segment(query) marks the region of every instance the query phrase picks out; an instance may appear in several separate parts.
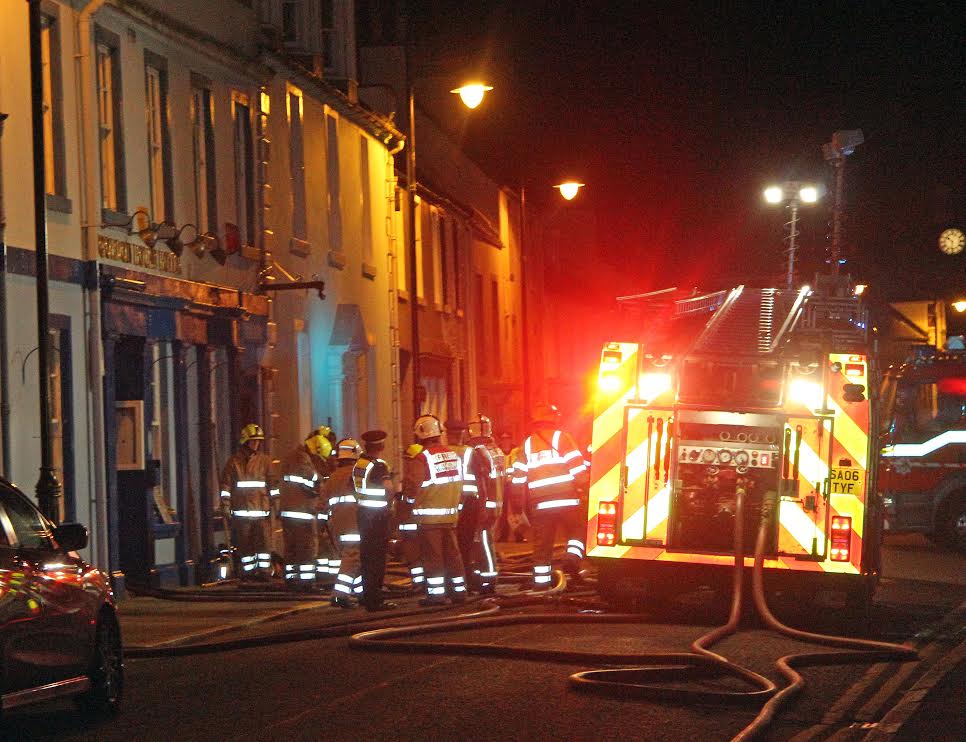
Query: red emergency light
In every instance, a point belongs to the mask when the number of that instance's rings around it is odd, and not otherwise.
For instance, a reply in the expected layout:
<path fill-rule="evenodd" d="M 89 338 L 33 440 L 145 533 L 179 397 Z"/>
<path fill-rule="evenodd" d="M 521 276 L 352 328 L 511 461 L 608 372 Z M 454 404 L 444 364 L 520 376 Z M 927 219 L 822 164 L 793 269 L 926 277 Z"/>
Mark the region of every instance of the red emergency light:
<path fill-rule="evenodd" d="M 848 516 L 833 516 L 831 524 L 831 546 L 830 553 L 832 561 L 846 562 L 850 561 L 851 530 L 852 518 Z"/>
<path fill-rule="evenodd" d="M 616 537 L 617 503 L 613 501 L 599 503 L 598 512 L 598 520 L 597 541 L 600 546 L 613 546 L 616 542 Z"/>

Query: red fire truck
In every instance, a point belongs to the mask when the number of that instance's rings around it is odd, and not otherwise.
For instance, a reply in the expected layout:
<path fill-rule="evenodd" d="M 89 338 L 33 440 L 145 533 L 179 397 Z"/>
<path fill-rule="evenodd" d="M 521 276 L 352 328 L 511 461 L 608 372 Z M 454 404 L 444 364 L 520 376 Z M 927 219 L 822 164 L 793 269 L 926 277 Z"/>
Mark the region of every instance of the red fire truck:
<path fill-rule="evenodd" d="M 879 483 L 885 516 L 884 530 L 898 532 L 921 532 L 942 546 L 966 551 L 966 355 L 961 337 L 951 337 L 948 344 L 949 350 L 938 350 L 929 346 L 921 346 L 907 362 L 889 368 L 885 374 L 882 394 L 883 444 Z"/>
<path fill-rule="evenodd" d="M 798 291 L 741 287 L 702 295 L 673 289 L 621 299 L 630 321 L 621 336 L 603 346 L 595 405 L 588 518 L 588 555 L 597 568 L 600 593 L 611 602 L 648 601 L 688 587 L 727 585 L 733 567 L 736 490 L 744 490 L 745 565 L 749 567 L 764 500 L 777 501 L 767 524 L 765 586 L 809 595 L 824 592 L 843 594 L 847 601 L 868 605 L 880 567 L 881 513 L 874 496 L 879 447 L 869 431 L 878 429 L 874 401 L 870 398 L 877 372 L 870 344 L 866 311 L 846 280 L 828 276 Z"/>

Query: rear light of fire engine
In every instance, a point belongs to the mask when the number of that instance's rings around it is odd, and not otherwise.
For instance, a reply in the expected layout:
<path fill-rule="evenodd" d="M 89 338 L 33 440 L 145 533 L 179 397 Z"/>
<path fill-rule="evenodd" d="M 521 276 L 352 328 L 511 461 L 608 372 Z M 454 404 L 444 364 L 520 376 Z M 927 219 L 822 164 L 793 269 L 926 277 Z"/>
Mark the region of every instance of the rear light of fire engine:
<path fill-rule="evenodd" d="M 620 377 L 615 374 L 605 373 L 599 377 L 598 384 L 602 391 L 609 393 L 614 393 L 620 390 L 621 382 Z"/>
<path fill-rule="evenodd" d="M 598 520 L 597 543 L 602 546 L 612 546 L 616 544 L 617 508 L 617 502 L 609 501 L 611 502 L 600 502 L 598 508 Z"/>
<path fill-rule="evenodd" d="M 831 561 L 847 562 L 850 558 L 851 530 L 852 518 L 845 516 L 833 516 L 831 526 Z"/>

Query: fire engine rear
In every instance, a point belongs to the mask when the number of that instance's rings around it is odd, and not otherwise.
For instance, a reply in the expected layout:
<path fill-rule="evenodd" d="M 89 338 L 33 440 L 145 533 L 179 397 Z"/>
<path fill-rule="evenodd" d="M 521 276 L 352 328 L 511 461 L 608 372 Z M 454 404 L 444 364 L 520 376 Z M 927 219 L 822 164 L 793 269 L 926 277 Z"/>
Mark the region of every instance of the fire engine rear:
<path fill-rule="evenodd" d="M 670 592 L 700 585 L 727 585 L 733 563 L 737 490 L 743 491 L 746 567 L 751 567 L 754 540 L 764 509 L 767 533 L 765 586 L 810 596 L 820 591 L 842 593 L 849 600 L 867 606 L 879 570 L 880 512 L 873 506 L 877 455 L 868 431 L 875 429 L 870 393 L 876 373 L 864 309 L 845 281 L 834 276 L 797 292 L 742 287 L 700 296 L 683 296 L 674 289 L 621 299 L 633 329 L 621 340 L 607 343 L 602 351 L 593 432 L 588 524 L 588 557 L 597 565 L 601 595 L 618 604 L 630 599 L 658 600 Z"/>

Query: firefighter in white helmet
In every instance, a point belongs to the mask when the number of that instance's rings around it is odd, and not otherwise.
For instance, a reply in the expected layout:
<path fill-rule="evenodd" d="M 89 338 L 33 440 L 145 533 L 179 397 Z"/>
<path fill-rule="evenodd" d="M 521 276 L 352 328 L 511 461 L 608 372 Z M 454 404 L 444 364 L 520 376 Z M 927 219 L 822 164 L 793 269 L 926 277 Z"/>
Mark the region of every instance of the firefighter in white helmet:
<path fill-rule="evenodd" d="M 380 430 L 370 430 L 361 435 L 364 451 L 353 467 L 352 474 L 357 504 L 358 531 L 360 535 L 360 562 L 363 590 L 360 602 L 369 611 L 381 611 L 395 608 L 397 604 L 383 600 L 382 593 L 388 544 L 392 502 L 395 497 L 395 487 L 390 466 L 380 455 L 384 450 L 388 434 Z"/>
<path fill-rule="evenodd" d="M 359 550 L 360 538 L 357 513 L 358 505 L 352 473 L 355 464 L 361 454 L 361 448 L 353 438 L 338 441 L 336 448 L 337 467 L 328 479 L 325 489 L 329 510 L 328 527 L 339 549 L 339 556 L 329 561 L 330 572 L 336 572 L 336 581 L 333 589 L 332 604 L 349 609 L 355 605 L 354 599 L 361 598 L 363 589 Z"/>
<path fill-rule="evenodd" d="M 564 566 L 565 570 L 574 576 L 578 574 L 580 561 L 584 556 L 584 512 L 582 508 L 582 494 L 586 487 L 586 466 L 581 452 L 571 435 L 559 429 L 559 413 L 554 405 L 540 404 L 533 411 L 532 431 L 520 447 L 513 464 L 513 475 L 511 482 L 523 499 L 534 531 L 534 561 L 533 572 L 534 590 L 550 589 L 552 579 L 552 555 L 557 534 L 568 538 Z"/>
<path fill-rule="evenodd" d="M 464 568 L 455 537 L 459 503 L 463 488 L 462 460 L 455 450 L 441 442 L 443 427 L 436 416 L 424 415 L 415 420 L 414 435 L 423 448 L 417 456 L 407 462 L 403 483 L 405 496 L 414 501 L 413 519 L 417 524 L 427 585 L 427 597 L 420 601 L 421 605 L 444 605 L 448 593 L 453 603 L 465 603 L 466 591 Z"/>
<path fill-rule="evenodd" d="M 328 459 L 331 447 L 327 437 L 328 428 L 324 426 L 312 431 L 299 446 L 294 449 L 282 460 L 279 504 L 284 542 L 285 582 L 287 588 L 298 590 L 313 589 L 320 579 L 327 580 L 329 556 L 322 557 L 319 548 L 318 515 L 328 508 L 320 502 L 321 485 L 329 473 Z"/>
<path fill-rule="evenodd" d="M 267 579 L 271 577 L 272 565 L 272 534 L 271 519 L 273 504 L 280 492 L 270 480 L 269 472 L 271 464 L 271 458 L 260 450 L 265 438 L 263 430 L 257 424 L 251 423 L 244 426 L 239 437 L 239 447 L 226 462 L 220 479 L 221 501 L 227 524 L 231 528 L 232 540 L 240 556 L 242 580 Z"/>
<path fill-rule="evenodd" d="M 500 519 L 504 503 L 503 488 L 506 471 L 506 456 L 496 443 L 492 433 L 492 420 L 483 414 L 478 414 L 468 425 L 469 445 L 477 451 L 480 459 L 485 462 L 486 471 L 476 477 L 479 482 L 481 510 L 479 528 L 474 546 L 474 559 L 473 576 L 476 586 L 481 594 L 490 594 L 495 592 L 497 573 L 493 536 L 496 525 Z"/>

